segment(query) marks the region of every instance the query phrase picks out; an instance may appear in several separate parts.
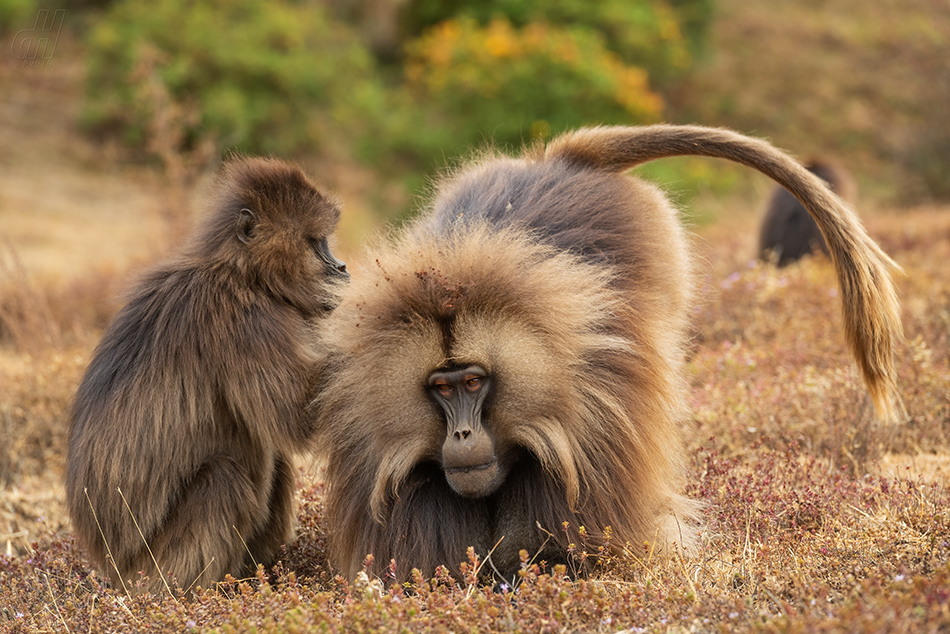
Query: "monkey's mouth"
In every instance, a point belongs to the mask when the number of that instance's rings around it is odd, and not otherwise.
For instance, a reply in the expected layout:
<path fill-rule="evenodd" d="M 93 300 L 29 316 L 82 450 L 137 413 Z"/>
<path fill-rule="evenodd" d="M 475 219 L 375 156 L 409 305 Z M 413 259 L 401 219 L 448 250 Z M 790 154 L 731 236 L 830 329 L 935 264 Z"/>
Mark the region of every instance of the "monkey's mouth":
<path fill-rule="evenodd" d="M 503 480 L 497 457 L 493 457 L 490 461 L 476 465 L 448 468 L 444 470 L 447 481 L 454 491 L 464 497 L 474 498 L 487 496 L 495 492 Z"/>
<path fill-rule="evenodd" d="M 493 459 L 483 464 L 471 466 L 449 468 L 445 470 L 447 474 L 461 474 L 485 470 L 497 465 L 497 458 L 491 458 Z"/>

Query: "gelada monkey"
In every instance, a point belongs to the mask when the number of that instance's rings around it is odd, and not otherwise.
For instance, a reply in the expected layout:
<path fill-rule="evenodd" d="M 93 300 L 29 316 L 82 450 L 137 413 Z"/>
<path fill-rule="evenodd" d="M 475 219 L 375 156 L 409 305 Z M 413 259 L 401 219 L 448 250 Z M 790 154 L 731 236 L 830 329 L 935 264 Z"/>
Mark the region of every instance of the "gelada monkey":
<path fill-rule="evenodd" d="M 656 186 L 624 173 L 634 166 L 663 157 L 691 155 L 725 158 L 764 172 L 798 197 L 822 229 L 838 274 L 848 341 L 879 413 L 890 416 L 896 404 L 892 346 L 900 331 L 898 304 L 890 274 L 897 266 L 868 236 L 856 217 L 820 179 L 771 144 L 721 129 L 662 125 L 580 129 L 512 158 L 490 152 L 450 174 L 438 185 L 430 209 L 373 251 L 359 276 L 321 330 L 327 380 L 315 403 L 317 435 L 327 461 L 327 519 L 331 562 L 352 579 L 368 564 L 370 574 L 384 574 L 392 559 L 401 580 L 415 567 L 430 576 L 440 564 L 457 573 L 470 545 L 487 563 L 482 567 L 510 580 L 519 568 L 521 549 L 550 563 L 569 561 L 569 543 L 581 543 L 578 528 L 584 526 L 591 549 L 610 527 L 613 546 L 655 544 L 693 548 L 698 530 L 698 504 L 684 497 L 684 450 L 679 431 L 687 412 L 684 354 L 695 282 L 685 233 L 672 206 Z"/>
<path fill-rule="evenodd" d="M 341 213 L 335 199 L 321 192 L 297 167 L 272 159 L 237 159 L 225 165 L 208 217 L 178 255 L 156 266 L 141 279 L 103 337 L 77 392 L 70 420 L 66 482 L 68 508 L 78 537 L 106 575 L 116 571 L 123 582 L 145 572 L 148 590 L 160 590 L 170 574 L 182 587 L 205 586 L 230 574 L 240 578 L 257 563 L 268 563 L 292 534 L 294 473 L 290 455 L 307 445 L 313 422 L 304 412 L 313 394 L 315 353 L 311 330 L 339 301 L 340 288 L 349 277 L 345 265 L 333 256 L 327 243 Z"/>

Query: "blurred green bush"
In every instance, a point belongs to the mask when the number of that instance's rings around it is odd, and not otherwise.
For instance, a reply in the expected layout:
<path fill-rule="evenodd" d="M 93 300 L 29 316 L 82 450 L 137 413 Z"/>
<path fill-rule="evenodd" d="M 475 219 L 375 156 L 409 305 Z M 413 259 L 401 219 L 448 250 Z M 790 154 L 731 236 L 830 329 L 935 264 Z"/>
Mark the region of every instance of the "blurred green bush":
<path fill-rule="evenodd" d="M 713 0 L 599 0 L 595 3 L 584 0 L 483 0 L 479 2 L 460 3 L 455 0 L 414 0 L 405 7 L 402 18 L 404 30 L 413 38 L 445 20 L 471 18 L 484 26 L 497 19 L 505 19 L 518 29 L 534 23 L 543 23 L 561 26 L 576 34 L 594 34 L 603 39 L 604 46 L 618 55 L 623 62 L 644 68 L 655 83 L 679 75 L 690 68 L 695 55 L 703 50 L 707 32 L 713 16 Z"/>
<path fill-rule="evenodd" d="M 0 33 L 11 34 L 23 29 L 33 27 L 36 15 L 36 4 L 34 0 L 0 0 Z"/>
<path fill-rule="evenodd" d="M 660 119 L 663 99 L 649 88 L 647 71 L 623 63 L 596 34 L 534 22 L 518 29 L 502 18 L 483 26 L 471 18 L 445 20 L 406 46 L 404 97 L 399 101 L 418 114 L 402 117 L 391 131 L 390 140 L 396 148 L 418 153 L 421 158 L 433 158 L 436 152 L 455 154 L 489 139 L 498 144 L 519 147 L 523 142 L 547 137 L 557 132 L 587 123 L 643 123 Z"/>
<path fill-rule="evenodd" d="M 412 0 L 401 6 L 391 3 L 356 10 L 345 1 L 336 4 L 318 0 L 158 0 L 148 4 L 132 0 L 116 0 L 90 19 L 86 36 L 88 67 L 84 120 L 93 130 L 117 134 L 131 146 L 151 151 L 172 120 L 174 137 L 163 145 L 187 150 L 210 138 L 223 150 L 284 154 L 353 151 L 384 179 L 402 179 L 410 190 L 418 190 L 425 174 L 486 142 L 515 147 L 583 125 L 648 123 L 663 118 L 663 99 L 652 85 L 689 70 L 710 17 L 711 0 L 613 0 L 589 4 L 578 0 L 496 0 L 461 4 L 439 0 Z M 389 20 L 399 53 L 374 49 L 373 30 L 380 20 Z"/>
<path fill-rule="evenodd" d="M 292 153 L 318 147 L 330 131 L 359 125 L 360 119 L 374 114 L 383 104 L 373 59 L 350 28 L 333 20 L 318 3 L 283 0 L 158 0 L 148 3 L 131 0 L 119 0 L 95 23 L 88 35 L 88 73 L 85 121 L 96 128 L 117 130 L 132 145 L 143 145 L 150 119 L 156 116 L 154 103 L 142 97 L 151 82 L 161 81 L 171 100 L 191 108 L 196 114 L 185 139 L 213 134 L 220 146 L 254 152 Z"/>

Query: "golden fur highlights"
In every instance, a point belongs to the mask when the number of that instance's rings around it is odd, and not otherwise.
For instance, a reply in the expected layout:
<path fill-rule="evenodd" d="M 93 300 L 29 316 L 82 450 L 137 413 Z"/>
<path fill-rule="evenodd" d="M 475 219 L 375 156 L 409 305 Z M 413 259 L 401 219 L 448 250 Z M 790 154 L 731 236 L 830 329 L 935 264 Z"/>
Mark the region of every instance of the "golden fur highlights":
<path fill-rule="evenodd" d="M 609 526 L 614 547 L 651 541 L 691 548 L 697 543 L 700 505 L 684 497 L 685 474 L 681 426 L 687 414 L 684 360 L 695 281 L 686 236 L 674 209 L 656 186 L 622 173 L 639 164 L 666 156 L 697 155 L 726 158 L 760 170 L 794 193 L 815 218 L 828 243 L 841 283 L 848 340 L 879 412 L 887 418 L 899 402 L 891 356 L 900 329 L 898 306 L 890 273 L 896 266 L 869 238 L 852 212 L 814 175 L 768 143 L 728 131 L 690 126 L 589 128 L 564 135 L 517 158 L 488 153 L 443 178 L 428 211 L 371 251 L 358 279 L 320 333 L 326 382 L 315 403 L 318 443 L 327 461 L 330 560 L 349 578 L 357 576 L 372 553 L 371 571 L 380 574 L 394 559 L 401 580 L 415 567 L 430 576 L 439 564 L 456 571 L 470 545 L 507 579 L 518 570 L 520 549 L 553 563 L 570 560 L 569 543 L 579 543 L 581 525 L 595 545 Z M 427 386 L 428 378 L 467 372 L 485 380 L 492 392 L 476 402 L 504 481 L 463 495 L 451 486 L 450 469 L 442 464 L 448 412 Z"/>

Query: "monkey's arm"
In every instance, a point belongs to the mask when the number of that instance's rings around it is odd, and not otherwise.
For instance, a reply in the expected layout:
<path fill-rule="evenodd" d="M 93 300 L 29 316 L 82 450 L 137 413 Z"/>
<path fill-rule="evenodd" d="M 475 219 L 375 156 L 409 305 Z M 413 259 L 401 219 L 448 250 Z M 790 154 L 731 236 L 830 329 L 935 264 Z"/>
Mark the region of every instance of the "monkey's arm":
<path fill-rule="evenodd" d="M 228 405 L 240 420 L 252 420 L 260 422 L 254 431 L 260 435 L 265 444 L 278 446 L 287 454 L 300 452 L 312 433 L 313 423 L 311 417 L 306 415 L 306 407 L 311 400 L 316 358 L 309 344 L 307 322 L 292 309 L 252 306 L 235 327 L 234 338 L 230 344 L 233 348 L 232 361 L 225 370 L 229 376 L 222 383 Z"/>

